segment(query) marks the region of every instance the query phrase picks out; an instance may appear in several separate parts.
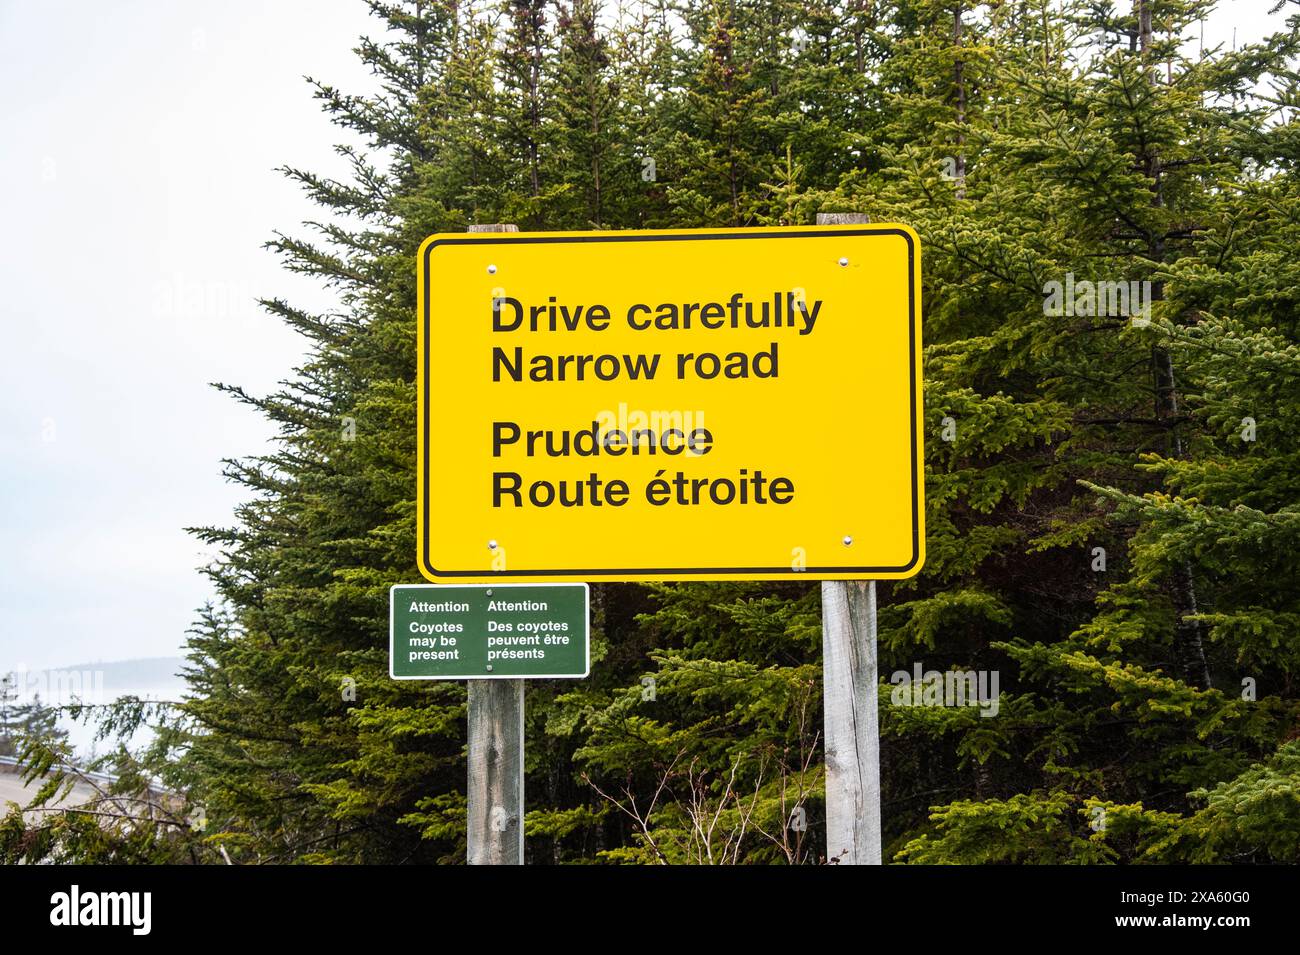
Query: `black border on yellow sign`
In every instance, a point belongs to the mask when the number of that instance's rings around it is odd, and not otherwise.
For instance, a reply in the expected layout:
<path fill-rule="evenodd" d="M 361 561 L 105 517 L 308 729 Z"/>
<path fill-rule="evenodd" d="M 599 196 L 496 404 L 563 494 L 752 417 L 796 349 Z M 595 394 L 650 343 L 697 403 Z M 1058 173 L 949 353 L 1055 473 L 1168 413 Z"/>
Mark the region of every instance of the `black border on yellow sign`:
<path fill-rule="evenodd" d="M 423 392 L 419 397 L 423 452 L 417 492 L 424 504 L 421 510 L 421 542 L 418 555 L 423 574 L 439 578 L 483 578 L 497 576 L 511 578 L 564 576 L 593 578 L 660 577 L 665 578 L 755 574 L 815 578 L 820 574 L 903 574 L 913 569 L 920 557 L 920 485 L 923 477 L 918 459 L 916 303 L 916 249 L 912 235 L 901 228 L 854 226 L 795 231 L 735 231 L 664 233 L 660 234 L 576 233 L 569 235 L 531 235 L 527 233 L 479 233 L 439 238 L 427 243 L 423 251 L 423 352 L 419 357 L 422 366 Z M 430 433 L 429 416 L 431 380 L 429 365 L 431 349 L 431 254 L 439 245 L 536 244 L 603 242 L 635 242 L 822 237 L 829 235 L 900 235 L 908 244 L 908 306 L 910 450 L 913 479 L 911 490 L 912 553 L 908 563 L 898 566 L 735 567 L 679 568 L 582 568 L 535 570 L 511 569 L 504 573 L 488 569 L 455 571 L 439 570 L 430 563 L 430 518 L 425 486 L 430 466 Z"/>

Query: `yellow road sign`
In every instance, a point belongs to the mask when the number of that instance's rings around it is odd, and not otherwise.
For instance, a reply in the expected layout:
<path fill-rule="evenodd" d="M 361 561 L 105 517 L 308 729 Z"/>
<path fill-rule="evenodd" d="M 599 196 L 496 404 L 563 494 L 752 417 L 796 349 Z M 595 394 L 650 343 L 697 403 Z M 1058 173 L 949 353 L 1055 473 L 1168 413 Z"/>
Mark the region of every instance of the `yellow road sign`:
<path fill-rule="evenodd" d="M 519 581 L 904 578 L 917 573 L 924 559 L 919 239 L 906 225 L 877 225 L 577 233 L 438 234 L 424 241 L 419 252 L 419 565 L 427 579 L 448 582 Z"/>

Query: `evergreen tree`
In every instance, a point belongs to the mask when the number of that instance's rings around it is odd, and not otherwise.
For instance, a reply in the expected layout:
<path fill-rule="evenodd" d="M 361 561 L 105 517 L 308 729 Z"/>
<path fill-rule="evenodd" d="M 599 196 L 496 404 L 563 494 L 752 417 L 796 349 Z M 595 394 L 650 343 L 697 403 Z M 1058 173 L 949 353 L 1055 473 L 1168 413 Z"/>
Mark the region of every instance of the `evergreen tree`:
<path fill-rule="evenodd" d="M 7 673 L 0 677 L 0 756 L 16 757 L 24 747 L 35 744 L 53 747 L 66 743 L 69 733 L 58 725 L 61 713 L 59 708 L 45 704 L 37 692 L 24 703 L 15 673 Z"/>
<path fill-rule="evenodd" d="M 621 188 L 625 194 L 632 175 L 632 157 L 619 127 L 619 83 L 613 72 L 610 44 L 598 25 L 601 12 L 598 0 L 574 0 L 570 6 L 560 5 L 557 23 L 556 93 L 554 105 L 556 124 L 553 144 L 576 208 L 565 218 L 576 228 L 603 229 L 612 213 L 610 196 Z"/>
<path fill-rule="evenodd" d="M 13 673 L 0 674 L 0 756 L 11 757 L 17 753 L 17 738 L 23 726 L 23 718 L 18 706 L 19 697 L 16 678 Z"/>
<path fill-rule="evenodd" d="M 1175 545 L 1189 530 L 1176 476 L 1219 470 L 1204 455 L 1203 420 L 1189 405 L 1200 388 L 1193 362 L 1175 375 L 1179 343 L 1205 333 L 1191 309 L 1178 309 L 1178 277 L 1195 274 L 1232 287 L 1232 254 L 1214 245 L 1231 203 L 1217 185 L 1225 180 L 1247 183 L 1270 116 L 1232 101 L 1232 94 L 1284 67 L 1295 46 L 1290 36 L 1233 54 L 1184 59 L 1178 41 L 1207 8 L 1200 3 L 1139 3 L 1129 18 L 1080 13 L 1012 63 L 1018 106 L 982 135 L 964 196 L 947 223 L 929 226 L 930 336 L 927 411 L 960 421 L 957 442 L 931 443 L 953 488 L 930 496 L 931 557 L 924 578 L 951 572 L 932 547 L 953 529 L 953 544 L 989 540 L 987 556 L 964 573 L 981 597 L 945 622 L 937 607 L 953 604 L 952 580 L 909 609 L 971 646 L 970 610 L 988 621 L 974 647 L 1009 655 L 1016 680 L 997 721 L 957 720 L 945 712 L 890 711 L 890 732 L 959 733 L 961 753 L 975 761 L 974 795 L 934 809 L 933 831 L 908 839 L 901 857 L 921 862 L 1223 860 L 1207 841 L 1183 836 L 1206 825 L 1197 808 L 1241 774 L 1275 783 L 1282 754 L 1266 776 L 1253 762 L 1270 757 L 1296 718 L 1294 700 L 1251 698 L 1214 687 L 1235 664 L 1205 640 L 1208 609 L 1221 605 L 1205 550 Z M 1064 311 L 1032 298 L 1069 274 L 1079 282 L 1148 282 L 1156 319 L 1150 327 L 1082 299 Z M 953 525 L 964 499 L 997 521 Z M 1019 432 L 1000 432 L 986 415 L 1000 406 Z M 1065 54 L 1086 40 L 1094 53 L 1082 66 Z M 1258 579 L 1247 573 L 1234 586 L 1258 593 Z M 1234 493 L 1269 499 L 1256 482 Z"/>

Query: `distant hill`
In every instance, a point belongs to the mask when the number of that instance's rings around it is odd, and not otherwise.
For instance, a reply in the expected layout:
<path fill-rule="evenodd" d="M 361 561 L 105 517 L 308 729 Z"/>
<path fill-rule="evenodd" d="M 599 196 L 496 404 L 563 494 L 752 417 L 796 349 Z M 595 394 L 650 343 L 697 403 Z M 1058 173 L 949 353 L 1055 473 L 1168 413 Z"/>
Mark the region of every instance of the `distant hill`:
<path fill-rule="evenodd" d="M 113 661 L 103 661 L 75 664 L 57 669 L 83 672 L 88 674 L 103 672 L 103 689 L 109 698 L 124 694 L 159 696 L 173 696 L 183 690 L 184 682 L 179 674 L 186 661 L 180 657 L 153 657 Z"/>

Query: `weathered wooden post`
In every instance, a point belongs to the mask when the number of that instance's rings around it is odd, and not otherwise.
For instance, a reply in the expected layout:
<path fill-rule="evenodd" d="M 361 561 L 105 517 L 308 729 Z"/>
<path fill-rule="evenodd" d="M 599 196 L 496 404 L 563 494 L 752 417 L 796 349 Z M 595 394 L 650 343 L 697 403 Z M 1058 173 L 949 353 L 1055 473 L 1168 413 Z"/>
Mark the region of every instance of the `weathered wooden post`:
<path fill-rule="evenodd" d="M 876 595 L 875 581 L 822 581 L 825 782 L 827 827 L 827 859 L 841 864 L 882 864 L 879 753 Z M 818 214 L 817 225 L 868 224 L 868 216 L 858 213 Z"/>
<path fill-rule="evenodd" d="M 468 757 L 467 862 L 472 865 L 518 865 L 523 863 L 524 836 L 523 831 L 523 752 L 524 680 L 468 680 Z"/>
<path fill-rule="evenodd" d="M 467 862 L 472 865 L 522 865 L 524 860 L 524 680 L 468 680 L 468 701 Z M 516 232 L 518 226 L 511 224 L 469 225 L 468 232 Z"/>

